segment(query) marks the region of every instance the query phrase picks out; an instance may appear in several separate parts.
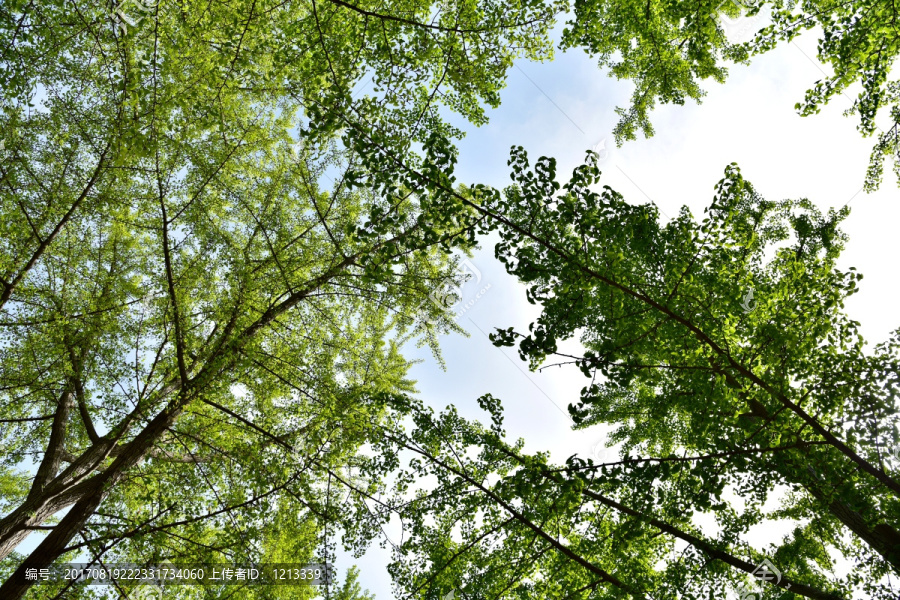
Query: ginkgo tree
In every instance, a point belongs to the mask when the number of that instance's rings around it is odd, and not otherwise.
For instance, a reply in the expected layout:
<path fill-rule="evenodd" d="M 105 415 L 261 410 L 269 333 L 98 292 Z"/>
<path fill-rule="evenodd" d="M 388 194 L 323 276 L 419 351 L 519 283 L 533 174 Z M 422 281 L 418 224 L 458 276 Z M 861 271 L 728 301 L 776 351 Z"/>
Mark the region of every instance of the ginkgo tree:
<path fill-rule="evenodd" d="M 488 395 L 478 400 L 493 418 L 490 428 L 461 419 L 453 409 L 437 417 L 418 400 L 400 395 L 393 402 L 410 413 L 414 427 L 386 426 L 381 453 L 407 456 L 392 499 L 375 507 L 379 519 L 402 518 L 405 532 L 391 568 L 406 598 L 435 598 L 459 588 L 464 598 L 722 598 L 737 591 L 747 598 L 895 599 L 900 568 L 900 490 L 898 382 L 900 343 L 897 333 L 869 350 L 843 307 L 863 276 L 836 266 L 846 239 L 838 227 L 848 208 L 822 214 L 809 200 L 771 202 L 760 197 L 734 164 L 728 167 L 701 222 L 686 209 L 663 225 L 654 204 L 633 205 L 601 182 L 594 152 L 561 187 L 553 159 L 541 158 L 532 168 L 523 149 L 515 148 L 510 162 L 514 184 L 502 192 L 482 185 L 445 192 L 486 217 L 480 226 L 501 236 L 495 254 L 527 288 L 527 298 L 542 309 L 527 331 L 499 328 L 492 338 L 498 346 L 514 346 L 533 369 L 558 363 L 575 366 L 587 380 L 579 401 L 569 406 L 577 427 L 612 426 L 611 442 L 621 445 L 620 457 L 599 463 L 574 455 L 562 466 L 503 438 L 501 401 Z M 577 336 L 585 352 L 569 355 L 558 350 L 560 342 Z M 766 539 L 764 548 L 750 543 L 754 532 Z M 420 480 L 437 480 L 438 486 L 421 490 Z"/>
<path fill-rule="evenodd" d="M 433 346 L 438 333 L 458 328 L 430 295 L 459 277 L 450 253 L 473 248 L 475 212 L 442 210 L 430 187 L 420 184 L 362 188 L 357 181 L 382 165 L 354 154 L 354 142 L 364 133 L 416 168 L 441 170 L 458 132 L 438 112 L 442 104 L 476 123 L 484 123 L 484 105 L 497 105 L 506 72 L 516 57 L 547 58 L 552 50 L 547 34 L 556 7 L 551 3 L 448 2 L 436 8 L 429 2 L 229 2 L 33 3 L 14 0 L 0 6 L 0 332 L 0 508 L 0 597 L 88 597 L 90 589 L 61 582 L 38 586 L 23 577 L 24 569 L 45 567 L 64 560 L 209 563 L 263 560 L 293 562 L 325 558 L 343 521 L 338 492 L 351 484 L 345 472 L 385 411 L 382 394 L 412 391 L 399 346 L 412 336 Z M 46 534 L 35 549 L 19 555 L 18 545 L 32 532 Z M 182 595 L 233 594 L 234 590 L 180 589 Z M 246 589 L 246 597 L 270 592 Z"/>
<path fill-rule="evenodd" d="M 0 205 L 0 561 L 2 598 L 88 598 L 92 590 L 62 581 L 36 586 L 23 571 L 79 557 L 100 562 L 300 562 L 331 557 L 339 532 L 357 552 L 381 535 L 382 522 L 398 512 L 414 529 L 391 571 L 405 596 L 431 599 L 457 590 L 480 597 L 719 597 L 767 557 L 784 575 L 777 591 L 811 598 L 890 597 L 898 560 L 898 469 L 885 449 L 896 443 L 897 338 L 867 352 L 841 305 L 860 277 L 837 269 L 842 211 L 823 216 L 808 202 L 765 202 L 731 166 L 703 223 L 686 213 L 662 226 L 653 206 L 631 206 L 612 190 L 596 191 L 598 168 L 590 161 L 561 189 L 552 159 L 541 159 L 532 171 L 521 149 L 512 158 L 516 185 L 504 191 L 458 185 L 453 174 L 459 130 L 448 123 L 442 105 L 480 126 L 515 59 L 551 57 L 550 27 L 566 2 L 406 1 L 215 2 L 98 3 L 14 0 L 0 6 Z M 412 337 L 436 347 L 436 335 L 457 328 L 432 295 L 457 277 L 451 253 L 468 251 L 489 232 L 501 233 L 497 254 L 544 311 L 528 333 L 502 329 L 494 338 L 537 366 L 558 354 L 557 341 L 583 333 L 584 355 L 563 357 L 591 379 L 572 414 L 581 425 L 614 424 L 625 455 L 605 466 L 574 458 L 562 467 L 503 440 L 499 402 L 482 398 L 494 421 L 490 430 L 450 414 L 435 418 L 415 400 L 400 345 Z M 674 101 L 699 96 L 698 77 L 722 78 L 718 49 L 738 61 L 813 22 L 761 33 L 751 47 L 728 47 L 715 20 L 727 6 L 578 3 L 562 43 L 626 62 L 612 74 L 637 78 L 636 112 L 623 114 L 623 137 L 646 125 L 653 98 Z M 840 73 L 809 96 L 807 113 L 856 80 L 865 84 L 858 108 L 867 134 L 880 107 L 896 101 L 887 74 L 894 52 L 893 23 L 873 28 L 888 7 L 802 6 L 821 21 Z M 182 586 L 176 597 L 307 597 L 313 590 Z M 794 528 L 764 552 L 745 542 L 749 528 L 787 518 Z M 844 578 L 830 573 L 834 551 L 855 568 Z M 46 535 L 26 556 L 15 551 L 35 531 Z M 437 476 L 436 488 L 407 496 L 427 474 Z M 715 518 L 715 532 L 700 529 L 693 514 Z M 393 477 L 399 497 L 385 498 L 384 479 Z M 349 573 L 340 595 L 360 595 Z"/>

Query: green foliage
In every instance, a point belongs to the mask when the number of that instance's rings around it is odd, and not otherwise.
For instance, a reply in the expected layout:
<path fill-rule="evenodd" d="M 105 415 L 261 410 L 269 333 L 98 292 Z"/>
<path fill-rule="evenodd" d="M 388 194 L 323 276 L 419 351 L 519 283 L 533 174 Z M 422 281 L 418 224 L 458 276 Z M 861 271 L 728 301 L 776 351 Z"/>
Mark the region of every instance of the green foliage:
<path fill-rule="evenodd" d="M 460 328 L 429 296 L 457 277 L 450 252 L 474 247 L 470 215 L 431 196 L 435 187 L 397 176 L 397 164 L 421 167 L 443 182 L 452 180 L 452 140 L 460 135 L 438 112 L 442 104 L 477 124 L 484 123 L 484 104 L 494 106 L 514 57 L 550 57 L 549 27 L 557 5 L 526 1 L 513 7 L 490 2 L 341 2 L 160 2 L 152 3 L 13 2 L 0 5 L 0 337 L 1 502 L 0 553 L 5 574 L 26 558 L 10 553 L 30 530 L 69 509 L 29 559 L 42 564 L 73 558 L 134 561 L 225 562 L 269 559 L 299 562 L 333 556 L 334 533 L 347 523 L 341 505 L 367 493 L 341 474 L 367 463 L 358 452 L 388 411 L 384 398 L 413 391 L 399 347 L 411 337 L 436 347 L 437 334 Z M 0 595 L 14 599 L 27 591 L 6 580 Z"/>
<path fill-rule="evenodd" d="M 368 590 L 362 590 L 358 582 L 359 572 L 358 568 L 354 566 L 347 570 L 346 578 L 343 584 L 334 596 L 334 600 L 375 600 L 375 596 L 369 593 Z"/>
<path fill-rule="evenodd" d="M 780 572 L 779 586 L 765 585 L 755 598 L 895 598 L 892 579 L 900 569 L 898 464 L 885 450 L 896 444 L 900 335 L 866 352 L 856 324 L 842 311 L 845 299 L 856 291 L 861 275 L 835 266 L 846 239 L 838 227 L 847 209 L 822 214 L 807 200 L 772 202 L 760 197 L 734 164 L 728 167 L 702 222 L 685 210 L 663 225 L 654 205 L 631 205 L 608 186 L 595 192 L 600 175 L 593 152 L 563 187 L 556 180 L 555 161 L 542 157 L 532 169 L 522 148 L 512 150 L 513 185 L 502 193 L 483 186 L 470 187 L 458 197 L 487 217 L 481 229 L 499 232 L 496 255 L 527 288 L 528 298 L 542 309 L 526 333 L 500 328 L 492 338 L 497 345 L 514 346 L 533 369 L 558 356 L 588 378 L 579 403 L 569 407 L 579 428 L 602 423 L 615 428 L 611 442 L 621 442 L 621 457 L 600 463 L 572 455 L 564 465 L 552 465 L 545 454 L 526 454 L 523 441 L 505 442 L 499 401 L 487 395 L 478 401 L 494 422 L 491 428 L 461 419 L 453 408 L 440 415 L 409 400 L 413 428 L 385 421 L 381 455 L 409 455 L 396 478 L 395 495 L 375 509 L 380 523 L 399 515 L 405 530 L 390 572 L 410 598 L 439 599 L 456 589 L 461 598 L 712 599 L 746 588 L 757 565 L 768 559 Z M 558 344 L 578 334 L 586 351 L 581 355 L 560 354 Z M 835 575 L 836 556 L 850 564 L 846 576 Z M 748 542 L 753 532 L 766 536 L 763 547 Z"/>
<path fill-rule="evenodd" d="M 632 80 L 636 86 L 630 107 L 616 109 L 621 118 L 613 132 L 618 142 L 635 139 L 639 129 L 646 136 L 654 135 L 649 114 L 657 102 L 682 104 L 689 98 L 699 102 L 705 93 L 700 82 L 708 78 L 722 84 L 727 76 L 726 63 L 747 63 L 754 56 L 771 50 L 780 42 L 789 42 L 805 30 L 819 31 L 818 59 L 832 69 L 834 74 L 816 82 L 795 109 L 804 116 L 819 112 L 824 105 L 856 84 L 862 88 L 846 115 L 859 115 L 859 131 L 865 138 L 878 133 L 864 185 L 871 192 L 880 185 L 885 157 L 891 157 L 900 184 L 900 147 L 897 128 L 900 121 L 900 83 L 889 76 L 900 49 L 896 11 L 892 2 L 833 2 L 782 0 L 767 1 L 705 0 L 690 3 L 652 0 L 575 0 L 573 17 L 562 36 L 562 48 L 582 48 L 615 76 Z M 737 43 L 729 41 L 722 19 L 752 18 L 763 12 L 771 15 L 771 24 L 760 27 L 752 41 Z M 887 114 L 888 124 L 883 130 L 876 125 L 876 116 Z"/>
<path fill-rule="evenodd" d="M 824 585 L 831 562 L 823 548 L 836 549 L 853 563 L 854 576 L 831 584 L 833 590 L 864 590 L 873 597 L 888 597 L 889 591 L 875 583 L 900 567 L 898 466 L 886 455 L 898 423 L 897 388 L 900 347 L 898 332 L 868 353 L 852 319 L 841 309 L 863 276 L 834 266 L 846 239 L 838 227 L 848 208 L 822 215 L 808 200 L 773 202 L 761 198 L 733 164 L 728 167 L 702 222 L 695 221 L 686 209 L 664 226 L 654 205 L 631 205 L 610 188 L 592 191 L 600 176 L 592 153 L 562 189 L 556 181 L 555 161 L 542 157 L 531 171 L 524 150 L 514 149 L 510 162 L 515 183 L 501 195 L 483 190 L 481 208 L 502 217 L 497 255 L 511 273 L 528 285 L 528 297 L 543 309 L 526 334 L 503 329 L 493 338 L 498 345 L 518 344 L 520 356 L 535 368 L 557 353 L 558 342 L 579 333 L 585 354 L 568 358 L 590 381 L 570 412 L 581 428 L 602 422 L 616 427 L 611 441 L 621 443 L 625 460 L 610 467 L 570 463 L 570 473 L 628 485 L 655 514 L 685 520 L 695 513 L 715 515 L 726 539 L 737 540 L 751 525 L 786 517 L 812 524 L 819 550 L 808 553 L 809 534 L 773 544 L 769 552 L 789 570 L 811 574 L 810 585 Z M 764 511 L 762 505 L 780 485 L 797 492 L 776 511 Z M 742 513 L 724 501 L 732 493 L 748 502 Z"/>
<path fill-rule="evenodd" d="M 614 131 L 618 142 L 635 139 L 638 128 L 648 137 L 654 134 L 649 115 L 656 102 L 683 104 L 687 98 L 698 100 L 704 95 L 698 80 L 712 78 L 719 83 L 724 82 L 728 70 L 718 64 L 727 45 L 725 34 L 716 19 L 721 0 L 706 0 L 696 3 L 625 1 L 576 0 L 574 7 L 575 20 L 569 22 L 562 38 L 562 48 L 581 47 L 617 78 L 633 80 L 636 86 L 629 109 L 616 109 L 621 118 Z"/>
<path fill-rule="evenodd" d="M 633 206 L 608 187 L 598 194 L 595 155 L 561 187 L 551 158 L 530 166 L 521 148 L 512 153 L 514 185 L 504 192 L 455 182 L 457 130 L 441 115 L 441 105 L 481 125 L 515 57 L 550 58 L 549 29 L 563 2 L 287 2 L 176 3 L 163 0 L 123 19 L 136 5 L 14 1 L 0 7 L 0 283 L 0 567 L 3 598 L 97 597 L 96 589 L 60 584 L 31 589 L 8 576 L 28 560 L 40 566 L 77 558 L 141 563 L 308 562 L 334 557 L 337 535 L 357 555 L 382 535 L 382 525 L 398 515 L 412 534 L 395 548 L 394 581 L 410 598 L 478 597 L 711 598 L 740 583 L 763 557 L 775 561 L 798 596 L 831 600 L 853 591 L 881 600 L 892 596 L 883 580 L 900 566 L 897 466 L 884 450 L 899 442 L 896 396 L 900 334 L 868 351 L 842 306 L 862 276 L 836 269 L 846 209 L 823 215 L 807 200 L 768 202 L 730 165 L 703 222 L 684 211 L 664 226 L 654 205 Z M 562 467 L 504 440 L 502 405 L 489 394 L 478 399 L 492 426 L 466 422 L 452 410 L 437 417 L 416 399 L 401 345 L 412 337 L 436 350 L 437 334 L 460 329 L 429 296 L 457 277 L 451 252 L 471 252 L 479 234 L 500 232 L 497 255 L 543 311 L 527 333 L 499 329 L 494 342 L 517 348 L 534 369 L 558 352 L 558 342 L 580 334 L 584 355 L 569 358 L 589 380 L 571 414 L 580 427 L 613 423 L 624 459 L 601 466 L 574 456 Z M 742 47 L 729 45 L 714 17 L 731 6 L 578 2 L 562 45 L 582 46 L 639 87 L 616 132 L 621 140 L 652 132 L 648 115 L 654 104 L 701 97 L 700 78 L 725 79 L 721 59 L 742 61 L 818 22 L 825 32 L 820 52 L 837 74 L 810 92 L 801 110 L 808 115 L 855 81 L 865 89 L 854 107 L 868 136 L 881 106 L 896 112 L 896 91 L 886 74 L 896 52 L 885 6 L 805 6 L 797 24 L 791 5 L 774 3 L 776 25 Z M 751 527 L 792 522 L 764 551 L 743 541 Z M 312 597 L 314 589 L 240 589 L 246 599 Z M 370 598 L 352 568 L 336 594 L 345 600 Z M 13 551 L 30 530 L 53 526 L 28 558 Z M 881 176 L 879 157 L 894 150 L 892 138 L 881 136 L 870 174 L 870 188 Z M 234 589 L 180 588 L 178 598 L 227 597 Z M 854 562 L 850 576 L 830 573 L 834 551 Z M 714 535 L 697 526 L 699 516 L 716 519 Z M 775 490 L 787 490 L 779 506 L 769 506 Z"/>

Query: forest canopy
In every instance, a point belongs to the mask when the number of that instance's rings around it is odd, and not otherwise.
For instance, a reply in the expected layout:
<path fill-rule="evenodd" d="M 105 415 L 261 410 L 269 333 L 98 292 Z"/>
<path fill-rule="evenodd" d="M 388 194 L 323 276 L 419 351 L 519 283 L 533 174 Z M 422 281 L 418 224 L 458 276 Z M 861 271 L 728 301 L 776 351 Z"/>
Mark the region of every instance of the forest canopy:
<path fill-rule="evenodd" d="M 403 598 L 612 598 L 715 599 L 737 589 L 743 598 L 896 599 L 900 561 L 900 428 L 897 398 L 900 332 L 869 350 L 844 307 L 863 275 L 838 268 L 848 208 L 821 212 L 810 200 L 765 200 L 734 164 L 728 164 L 702 219 L 685 210 L 664 223 L 654 203 L 640 204 L 603 185 L 594 152 L 563 181 L 552 157 L 530 160 L 522 147 L 511 149 L 509 188 L 456 180 L 460 121 L 484 126 L 516 60 L 551 61 L 555 48 L 584 50 L 610 75 L 634 81 L 635 92 L 614 133 L 622 143 L 651 133 L 654 104 L 701 100 L 703 80 L 726 81 L 727 64 L 745 63 L 813 27 L 820 34 L 819 56 L 835 74 L 813 84 L 797 110 L 810 116 L 846 89 L 861 89 L 852 107 L 862 136 L 876 138 L 865 187 L 877 188 L 887 159 L 899 175 L 900 83 L 889 78 L 898 49 L 892 4 L 884 3 L 601 2 L 448 0 L 443 2 L 343 0 L 119 3 L 11 1 L 0 10 L 0 598 L 136 597 L 134 581 L 101 589 L 59 580 L 39 585 L 24 573 L 68 562 L 182 564 L 326 562 L 342 544 L 360 554 L 398 517 L 411 535 L 394 549 L 389 571 Z M 561 362 L 586 384 L 568 409 L 577 428 L 610 426 L 621 455 L 605 462 L 575 455 L 561 465 L 505 436 L 503 399 L 483 394 L 484 422 L 434 410 L 416 393 L 405 344 L 427 345 L 440 362 L 439 335 L 463 332 L 448 308 L 447 291 L 463 283 L 459 260 L 491 238 L 496 256 L 540 313 L 526 332 L 494 323 L 493 344 L 515 348 L 530 369 Z M 320 589 L 249 586 L 165 587 L 171 598 L 312 598 Z M 772 21 L 747 42 L 730 42 L 721 20 L 768 10 Z M 350 568 L 327 593 L 346 600 L 370 598 Z M 772 528 L 766 553 L 746 542 L 750 528 L 787 520 L 791 529 Z M 757 291 L 739 302 L 732 297 L 735 285 Z M 579 341 L 583 354 L 560 351 L 567 340 Z M 834 573 L 838 560 L 852 565 L 849 576 Z M 36 532 L 42 537 L 32 550 L 21 543 Z"/>

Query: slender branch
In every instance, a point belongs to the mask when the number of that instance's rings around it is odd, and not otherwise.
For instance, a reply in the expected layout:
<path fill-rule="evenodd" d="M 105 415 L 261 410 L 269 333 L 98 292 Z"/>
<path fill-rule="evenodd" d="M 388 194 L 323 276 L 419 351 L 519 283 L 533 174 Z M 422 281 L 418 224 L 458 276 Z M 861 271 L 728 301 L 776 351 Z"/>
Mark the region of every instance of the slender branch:
<path fill-rule="evenodd" d="M 366 10 L 342 0 L 328 0 L 333 4 L 344 7 L 367 17 L 372 17 L 380 19 L 384 21 L 391 21 L 428 29 L 459 34 L 462 33 L 481 33 L 500 29 L 515 28 L 527 26 L 543 20 L 542 18 L 537 18 L 523 23 L 519 23 L 508 25 L 500 25 L 488 28 L 469 29 L 449 28 L 437 25 L 423 23 L 391 15 L 387 15 Z"/>
<path fill-rule="evenodd" d="M 165 272 L 169 295 L 173 311 L 173 321 L 175 337 L 176 354 L 180 378 L 183 383 L 188 382 L 188 373 L 185 361 L 185 347 L 181 319 L 175 286 L 169 245 L 168 224 L 167 213 L 162 190 L 162 183 L 159 181 L 159 198 L 162 220 L 162 238 Z"/>
<path fill-rule="evenodd" d="M 105 164 L 106 156 L 110 148 L 109 142 L 101 154 L 92 176 L 76 200 L 57 224 L 54 229 L 38 246 L 25 266 L 9 282 L 1 281 L 3 289 L 0 293 L 0 309 L 2 309 L 11 296 L 14 289 L 22 279 L 33 267 L 62 229 L 70 220 L 93 188 L 98 179 Z"/>
<path fill-rule="evenodd" d="M 461 470 L 416 446 L 410 445 L 405 440 L 399 439 L 390 434 L 385 434 L 400 446 L 420 455 L 446 471 L 455 475 L 478 489 L 506 511 L 522 524 L 530 529 L 550 544 L 559 552 L 583 567 L 607 583 L 629 593 L 638 598 L 645 598 L 644 593 L 623 582 L 610 573 L 599 567 L 578 554 L 536 525 L 522 513 L 506 501 L 465 472 Z"/>
<path fill-rule="evenodd" d="M 567 467 L 553 470 L 550 472 L 564 472 L 569 473 L 583 471 L 593 471 L 615 466 L 653 462 L 659 463 L 672 462 L 690 462 L 751 454 L 758 454 L 793 449 L 805 448 L 817 445 L 828 445 L 825 441 L 811 442 L 799 441 L 793 444 L 781 446 L 762 448 L 754 448 L 720 452 L 711 454 L 686 457 L 673 456 L 660 458 L 654 457 L 630 459 L 609 463 L 604 463 L 596 465 L 586 465 L 578 467 Z"/>
<path fill-rule="evenodd" d="M 49 420 L 54 418 L 54 415 L 45 415 L 40 417 L 20 418 L 4 419 L 0 419 L 0 423 L 8 423 L 29 422 L 34 421 Z"/>
<path fill-rule="evenodd" d="M 663 532 L 686 542 L 705 553 L 710 558 L 718 560 L 749 574 L 756 572 L 757 566 L 740 559 L 704 540 L 690 533 L 684 531 L 670 524 L 630 508 L 612 499 L 585 487 L 581 490 L 583 495 L 617 511 L 649 524 Z M 787 577 L 782 577 L 775 585 L 814 600 L 844 600 L 841 596 L 799 583 Z M 556 484 L 562 483 L 562 479 L 557 471 L 541 469 L 540 474 Z M 526 467 L 531 466 L 516 453 L 501 445 L 501 450 L 520 464 Z"/>

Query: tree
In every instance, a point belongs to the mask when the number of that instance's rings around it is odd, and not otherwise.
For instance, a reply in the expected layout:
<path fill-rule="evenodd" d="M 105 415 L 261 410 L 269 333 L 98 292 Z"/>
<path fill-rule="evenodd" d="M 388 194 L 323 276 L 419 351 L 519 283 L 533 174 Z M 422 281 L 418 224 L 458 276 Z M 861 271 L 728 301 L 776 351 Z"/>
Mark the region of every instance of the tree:
<path fill-rule="evenodd" d="M 893 2 L 848 2 L 736 0 L 703 0 L 692 3 L 626 0 L 575 0 L 574 16 L 563 33 L 562 48 L 582 48 L 615 76 L 633 80 L 636 86 L 630 107 L 616 109 L 621 117 L 614 131 L 618 143 L 635 138 L 639 128 L 647 137 L 653 134 L 649 113 L 657 102 L 682 104 L 689 98 L 699 102 L 704 94 L 700 81 L 708 79 L 721 83 L 727 78 L 727 63 L 747 63 L 752 57 L 773 49 L 780 42 L 789 42 L 805 30 L 821 29 L 818 47 L 818 59 L 832 68 L 834 74 L 816 82 L 796 108 L 803 117 L 817 112 L 832 99 L 856 85 L 863 87 L 846 113 L 860 116 L 858 129 L 865 138 L 877 134 L 864 186 L 871 192 L 882 182 L 884 159 L 891 156 L 900 185 L 900 82 L 889 78 L 900 49 L 900 35 Z M 771 24 L 760 29 L 750 42 L 731 43 L 720 19 L 758 16 L 762 10 L 771 13 Z M 876 124 L 876 117 L 887 114 L 889 124 L 882 130 Z"/>
<path fill-rule="evenodd" d="M 614 191 L 594 192 L 598 171 L 592 161 L 577 170 L 561 195 L 553 161 L 542 158 L 531 172 L 523 151 L 512 156 L 516 186 L 504 192 L 455 184 L 453 140 L 462 134 L 441 118 L 440 103 L 481 124 L 514 57 L 549 57 L 548 30 L 560 3 L 399 2 L 223 3 L 103 6 L 17 0 L 0 7 L 0 76 L 3 106 L 0 175 L 0 328 L 0 419 L 2 430 L 0 553 L 3 597 L 87 597 L 84 588 L 31 588 L 22 572 L 86 553 L 93 561 L 327 560 L 338 529 L 361 551 L 392 512 L 412 520 L 416 537 L 396 550 L 413 558 L 391 566 L 409 596 L 444 597 L 463 579 L 480 575 L 482 590 L 462 585 L 462 595 L 592 594 L 596 597 L 708 597 L 743 578 L 764 555 L 741 541 L 749 527 L 783 517 L 800 522 L 790 536 L 767 551 L 795 595 L 832 599 L 851 589 L 884 599 L 892 592 L 881 579 L 898 568 L 897 476 L 883 448 L 897 441 L 897 337 L 868 353 L 841 305 L 860 277 L 833 267 L 844 240 L 837 227 L 845 211 L 822 216 L 807 201 L 772 203 L 759 198 L 734 166 L 727 171 L 706 221 L 698 225 L 687 212 L 662 227 L 652 206 L 629 206 Z M 480 234 L 501 232 L 498 254 L 545 310 L 529 334 L 500 330 L 495 342 L 514 346 L 536 367 L 557 352 L 556 341 L 585 330 L 585 355 L 566 357 L 592 378 L 573 414 L 583 426 L 615 421 L 627 455 L 615 464 L 597 465 L 573 457 L 563 468 L 503 441 L 498 401 L 481 398 L 494 420 L 490 431 L 447 414 L 436 419 L 414 400 L 400 344 L 412 336 L 431 344 L 454 324 L 428 296 L 456 276 L 450 252 L 471 250 Z M 810 102 L 819 102 L 861 73 L 868 86 L 864 117 L 893 89 L 881 73 L 893 47 L 871 53 L 856 24 L 878 16 L 870 12 L 827 30 L 848 43 L 835 47 L 852 68 Z M 722 74 L 700 41 L 687 41 L 688 62 L 639 60 L 650 99 L 661 90 L 675 101 L 704 73 Z M 831 548 L 852 559 L 858 571 L 841 580 L 828 574 Z M 49 534 L 29 557 L 14 554 L 19 541 L 36 529 Z M 693 512 L 718 516 L 718 535 L 701 535 Z M 408 498 L 419 475 L 438 475 L 437 489 Z M 788 491 L 783 507 L 773 512 L 763 504 L 779 485 Z M 384 499 L 382 479 L 394 474 L 398 498 Z M 575 4 L 581 26 L 604 22 Z M 235 593 L 206 588 L 181 591 L 184 597 Z M 728 501 L 733 490 L 750 495 L 746 507 Z M 889 29 L 878 29 L 873 41 L 891 40 Z M 643 27 L 635 16 L 623 32 Z M 400 470 L 406 452 L 418 458 Z"/>
<path fill-rule="evenodd" d="M 900 570 L 900 486 L 896 458 L 889 449 L 900 446 L 897 394 L 900 342 L 897 333 L 868 353 L 854 323 L 842 310 L 844 299 L 856 291 L 861 275 L 834 266 L 846 239 L 838 227 L 848 208 L 822 215 L 808 200 L 772 202 L 760 197 L 734 164 L 728 167 L 704 219 L 697 223 L 686 209 L 664 226 L 654 205 L 630 205 L 611 188 L 593 191 L 600 178 L 594 153 L 561 188 L 552 159 L 541 158 L 532 170 L 521 147 L 511 156 L 514 183 L 502 193 L 480 185 L 457 192 L 458 199 L 490 218 L 482 226 L 500 233 L 495 254 L 526 287 L 529 301 L 542 305 L 542 314 L 524 333 L 501 328 L 491 337 L 498 346 L 518 346 L 521 358 L 537 369 L 553 358 L 575 366 L 590 380 L 570 412 L 580 428 L 602 423 L 616 427 L 611 440 L 622 443 L 622 457 L 600 464 L 575 456 L 559 467 L 504 441 L 500 401 L 486 395 L 479 402 L 493 416 L 491 429 L 460 419 L 453 410 L 436 417 L 413 400 L 407 400 L 416 428 L 385 433 L 386 442 L 415 455 L 399 478 L 394 501 L 383 509 L 403 517 L 411 534 L 391 568 L 411 597 L 433 598 L 459 586 L 464 597 L 675 598 L 722 598 L 729 586 L 739 586 L 767 560 L 781 575 L 760 597 L 850 598 L 853 594 L 885 600 L 896 597 L 894 578 Z M 586 350 L 582 355 L 562 355 L 556 346 L 577 333 Z M 754 526 L 766 526 L 769 547 L 751 548 L 745 534 Z M 831 572 L 836 554 L 851 564 L 850 574 L 840 578 Z M 413 482 L 428 475 L 438 478 L 438 489 L 415 491 Z"/>
<path fill-rule="evenodd" d="M 385 411 L 384 394 L 411 391 L 399 345 L 412 335 L 428 343 L 455 325 L 428 296 L 456 275 L 449 251 L 466 251 L 474 245 L 472 214 L 442 208 L 426 186 L 390 184 L 383 163 L 353 154 L 354 141 L 370 135 L 408 164 L 442 174 L 456 132 L 438 114 L 439 101 L 475 122 L 484 122 L 482 103 L 496 104 L 506 70 L 516 56 L 548 57 L 552 5 L 528 2 L 512 8 L 491 3 L 450 3 L 434 12 L 429 2 L 374 3 L 331 0 L 309 4 L 264 2 L 119 4 L 111 12 L 99 3 L 5 3 L 0 9 L 0 84 L 3 106 L 0 175 L 0 328 L 0 420 L 2 431 L 0 558 L 7 578 L 0 588 L 2 598 L 21 598 L 32 584 L 22 578 L 25 566 L 42 567 L 84 552 L 94 559 L 209 561 L 289 556 L 300 562 L 312 557 L 294 542 L 322 538 L 321 549 L 329 548 L 327 527 L 341 527 L 336 487 L 356 489 L 342 474 Z M 36 529 L 49 533 L 27 558 L 13 553 L 20 540 Z M 375 83 L 375 96 L 352 93 L 368 77 Z M 381 177 L 382 188 L 361 188 L 358 179 Z"/>

